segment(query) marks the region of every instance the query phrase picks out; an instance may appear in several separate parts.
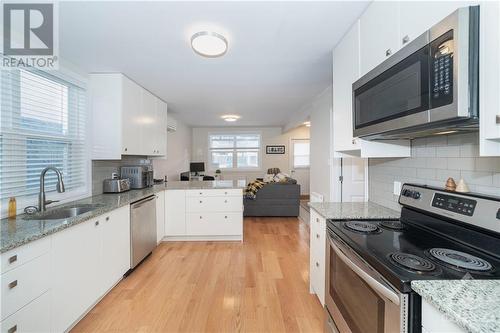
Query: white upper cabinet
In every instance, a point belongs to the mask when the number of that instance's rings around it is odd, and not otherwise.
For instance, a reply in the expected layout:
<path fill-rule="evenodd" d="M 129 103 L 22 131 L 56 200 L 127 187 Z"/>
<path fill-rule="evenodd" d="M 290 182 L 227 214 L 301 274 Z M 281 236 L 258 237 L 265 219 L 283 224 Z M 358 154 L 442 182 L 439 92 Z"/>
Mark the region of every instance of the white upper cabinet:
<path fill-rule="evenodd" d="M 385 1 L 374 1 L 367 9 L 360 18 L 360 53 L 361 77 L 396 52 L 399 48 L 399 23 L 398 19 L 399 13 L 399 2 Z"/>
<path fill-rule="evenodd" d="M 123 93 L 123 103 L 122 107 L 123 111 L 120 116 L 122 117 L 126 116 L 127 119 L 122 119 L 122 131 L 125 135 L 122 136 L 122 154 L 127 155 L 140 155 L 141 150 L 142 132 L 141 122 L 142 118 L 141 113 L 141 96 L 143 89 L 134 82 L 125 77 L 121 78 Z"/>
<path fill-rule="evenodd" d="M 500 61 L 500 3 L 495 1 L 482 3 L 480 11 L 480 81 L 479 85 L 480 89 L 479 103 L 480 107 L 480 156 L 500 156 Z"/>
<path fill-rule="evenodd" d="M 399 4 L 399 20 L 400 24 L 399 29 L 399 47 L 402 47 L 419 36 L 434 25 L 449 15 L 458 8 L 463 7 L 479 3 L 472 1 L 401 1 Z"/>
<path fill-rule="evenodd" d="M 120 159 L 122 155 L 166 156 L 166 130 L 167 104 L 163 101 L 122 74 L 116 73 L 112 74 L 90 74 L 90 98 L 92 110 L 92 159 Z"/>
<path fill-rule="evenodd" d="M 333 56 L 333 139 L 335 151 L 346 151 L 359 149 L 359 140 L 353 139 L 352 102 L 352 83 L 356 81 L 359 77 L 359 21 L 357 21 L 334 50 Z"/>

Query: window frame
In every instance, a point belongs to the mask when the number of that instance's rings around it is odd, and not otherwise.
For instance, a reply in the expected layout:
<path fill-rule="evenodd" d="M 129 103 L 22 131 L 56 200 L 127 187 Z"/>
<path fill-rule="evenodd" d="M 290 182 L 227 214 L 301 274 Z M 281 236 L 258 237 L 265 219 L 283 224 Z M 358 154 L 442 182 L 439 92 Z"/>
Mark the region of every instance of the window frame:
<path fill-rule="evenodd" d="M 207 170 L 212 172 L 218 169 L 222 171 L 235 172 L 262 171 L 262 131 L 215 131 L 213 132 L 209 132 L 207 138 L 207 163 L 208 165 Z M 235 147 L 231 148 L 211 148 L 211 137 L 217 135 L 235 136 L 240 135 L 246 135 L 257 135 L 259 138 L 259 146 L 256 148 L 239 148 Z M 231 151 L 233 154 L 233 167 L 229 168 L 218 168 L 213 166 L 212 159 L 212 151 Z M 237 153 L 243 151 L 253 151 L 257 149 L 258 167 L 237 167 Z"/>
<path fill-rule="evenodd" d="M 79 141 L 83 143 L 83 148 L 81 157 L 83 161 L 82 183 L 83 185 L 70 190 L 67 189 L 64 193 L 57 193 L 55 186 L 47 186 L 45 191 L 49 199 L 60 201 L 52 207 L 77 200 L 90 197 L 92 195 L 91 152 L 91 127 L 90 129 L 91 121 L 89 109 L 88 90 L 88 78 L 82 74 L 78 73 L 61 65 L 58 70 L 49 72 L 37 69 L 21 69 L 61 84 L 72 85 L 83 90 L 84 102 L 83 113 L 84 119 L 79 121 L 84 122 L 84 138 Z M 68 138 L 61 136 L 39 133 L 32 131 L 23 131 L 22 136 L 27 143 L 30 140 L 42 140 L 46 139 L 55 143 L 66 143 L 69 150 L 73 149 L 73 143 L 78 142 L 78 138 Z M 38 192 L 31 194 L 15 196 L 17 205 L 17 214 L 22 214 L 26 206 L 34 206 L 38 207 Z M 8 205 L 2 203 L 7 203 L 10 198 L 0 198 L 1 203 L 0 217 L 3 218 L 7 216 L 8 212 Z M 0 137 L 7 139 L 13 137 L 12 133 L 11 132 L 1 133 Z M 63 174 L 66 179 L 68 175 Z M 28 158 L 28 154 L 26 154 L 26 159 Z"/>

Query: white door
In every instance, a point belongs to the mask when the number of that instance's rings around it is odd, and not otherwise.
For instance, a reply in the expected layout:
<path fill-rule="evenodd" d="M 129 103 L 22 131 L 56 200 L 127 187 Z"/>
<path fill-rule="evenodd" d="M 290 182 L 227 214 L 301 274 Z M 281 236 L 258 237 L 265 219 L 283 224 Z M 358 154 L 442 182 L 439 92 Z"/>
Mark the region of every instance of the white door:
<path fill-rule="evenodd" d="M 366 159 L 352 157 L 354 158 L 342 158 L 341 169 L 342 185 L 341 183 L 342 191 L 342 202 L 361 202 L 366 200 L 365 195 L 365 177 Z"/>
<path fill-rule="evenodd" d="M 291 144 L 290 173 L 292 178 L 296 179 L 298 184 L 301 186 L 301 195 L 307 195 L 311 192 L 309 191 L 310 175 L 310 139 L 292 139 Z"/>

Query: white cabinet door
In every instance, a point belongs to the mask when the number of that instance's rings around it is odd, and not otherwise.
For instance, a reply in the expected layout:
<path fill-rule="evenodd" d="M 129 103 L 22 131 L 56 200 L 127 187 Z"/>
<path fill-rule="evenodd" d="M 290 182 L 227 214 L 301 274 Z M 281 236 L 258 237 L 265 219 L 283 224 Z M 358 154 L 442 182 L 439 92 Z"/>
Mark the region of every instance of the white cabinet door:
<path fill-rule="evenodd" d="M 142 147 L 141 144 L 143 132 L 142 128 L 141 101 L 142 88 L 133 81 L 122 75 L 122 112 L 121 116 L 122 130 L 122 155 L 141 155 L 142 151 Z"/>
<path fill-rule="evenodd" d="M 57 332 L 62 332 L 68 329 L 100 296 L 100 290 L 99 286 L 101 281 L 100 266 L 101 245 L 100 226 L 97 219 L 92 219 L 53 235 L 52 246 L 52 267 L 53 277 L 51 294 L 52 296 L 53 330 Z"/>
<path fill-rule="evenodd" d="M 102 216 L 99 219 L 101 230 L 102 249 L 101 262 L 101 279 L 100 284 L 101 290 L 100 295 L 104 294 L 120 280 L 130 267 L 130 211 L 129 204 Z"/>
<path fill-rule="evenodd" d="M 385 1 L 376 1 L 371 3 L 367 10 L 363 14 L 360 19 L 360 66 L 362 76 L 381 63 L 387 58 L 399 49 L 399 23 L 398 19 L 399 13 L 399 2 Z"/>
<path fill-rule="evenodd" d="M 165 235 L 165 191 L 161 191 L 156 194 L 157 195 L 156 206 L 156 220 L 157 230 L 157 243 L 161 242 Z"/>
<path fill-rule="evenodd" d="M 357 21 L 334 50 L 333 55 L 333 143 L 335 151 L 345 151 L 359 149 L 359 142 L 353 139 L 352 104 L 352 85 L 359 77 L 359 21 Z"/>
<path fill-rule="evenodd" d="M 156 133 L 156 139 L 155 148 L 156 152 L 155 155 L 162 156 L 166 157 L 167 149 L 167 103 L 161 100 L 162 99 L 157 99 L 156 118 L 155 129 Z"/>
<path fill-rule="evenodd" d="M 413 40 L 457 9 L 478 3 L 473 1 L 401 1 L 399 5 L 399 12 L 400 30 L 399 43 L 400 47 L 405 45 L 409 42 Z"/>
<path fill-rule="evenodd" d="M 480 99 L 479 103 L 480 107 L 480 156 L 500 156 L 500 61 L 500 40 L 499 36 L 500 28 L 500 4 L 495 0 L 490 2 L 482 2 L 480 12 L 480 84 Z"/>
<path fill-rule="evenodd" d="M 165 193 L 166 197 L 165 202 L 165 234 L 168 238 L 168 236 L 182 236 L 186 234 L 186 190 L 167 190 Z"/>
<path fill-rule="evenodd" d="M 142 132 L 143 134 L 141 143 L 142 151 L 141 149 L 142 155 L 149 155 L 153 156 L 156 155 L 156 150 L 155 146 L 156 142 L 156 136 L 157 132 L 155 131 L 156 113 L 156 102 L 157 98 L 147 90 L 143 89 L 142 88 L 141 95 Z"/>

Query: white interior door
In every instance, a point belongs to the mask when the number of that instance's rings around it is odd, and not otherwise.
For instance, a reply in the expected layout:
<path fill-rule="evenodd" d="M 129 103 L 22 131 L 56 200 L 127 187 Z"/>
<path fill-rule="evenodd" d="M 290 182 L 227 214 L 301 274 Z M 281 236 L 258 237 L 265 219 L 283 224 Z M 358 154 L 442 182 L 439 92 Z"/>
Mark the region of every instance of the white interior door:
<path fill-rule="evenodd" d="M 367 166 L 366 163 L 366 159 L 360 158 L 352 158 L 342 158 L 342 165 L 341 169 L 342 181 L 342 202 L 359 202 L 366 201 L 365 192 L 366 170 Z"/>
<path fill-rule="evenodd" d="M 297 182 L 301 187 L 301 195 L 309 195 L 310 191 L 310 169 L 309 171 L 310 163 L 310 139 L 291 139 L 290 167 L 290 171 L 291 177 L 297 180 Z"/>

